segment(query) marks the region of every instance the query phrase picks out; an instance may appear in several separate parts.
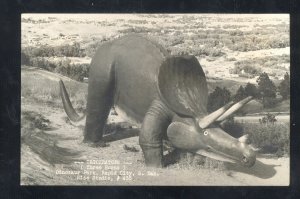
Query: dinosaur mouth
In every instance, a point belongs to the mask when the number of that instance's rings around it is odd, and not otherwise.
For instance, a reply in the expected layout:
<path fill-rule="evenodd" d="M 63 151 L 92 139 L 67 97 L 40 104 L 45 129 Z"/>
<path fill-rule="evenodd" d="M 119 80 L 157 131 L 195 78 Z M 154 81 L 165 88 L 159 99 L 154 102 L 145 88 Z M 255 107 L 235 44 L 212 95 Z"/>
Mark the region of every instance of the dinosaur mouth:
<path fill-rule="evenodd" d="M 210 147 L 206 148 L 208 149 L 201 149 L 196 151 L 196 153 L 213 159 L 226 162 L 234 163 L 238 163 L 239 161 L 235 158 L 229 155 L 222 152 L 216 150 Z"/>

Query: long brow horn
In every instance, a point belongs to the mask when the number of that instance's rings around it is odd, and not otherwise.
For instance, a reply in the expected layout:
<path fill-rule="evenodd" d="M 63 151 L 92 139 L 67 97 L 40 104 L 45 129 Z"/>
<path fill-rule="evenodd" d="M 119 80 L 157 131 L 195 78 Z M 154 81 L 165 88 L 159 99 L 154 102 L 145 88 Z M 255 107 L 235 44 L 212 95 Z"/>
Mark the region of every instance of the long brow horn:
<path fill-rule="evenodd" d="M 251 96 L 247 97 L 244 99 L 238 102 L 227 110 L 227 111 L 218 118 L 217 119 L 216 121 L 220 121 L 219 122 L 224 120 L 234 113 L 246 104 L 251 100 L 252 100 L 252 98 L 254 97 Z"/>
<path fill-rule="evenodd" d="M 68 117 L 71 121 L 76 122 L 80 121 L 81 120 L 85 117 L 85 115 L 81 116 L 78 115 L 73 107 L 71 103 L 67 92 L 64 84 L 62 80 L 59 81 L 60 89 L 60 93 L 62 100 L 64 109 L 67 114 Z"/>
<path fill-rule="evenodd" d="M 198 124 L 202 129 L 207 127 L 211 124 L 227 110 L 234 102 L 229 102 L 229 103 L 220 108 L 212 113 L 211 113 L 198 121 Z"/>

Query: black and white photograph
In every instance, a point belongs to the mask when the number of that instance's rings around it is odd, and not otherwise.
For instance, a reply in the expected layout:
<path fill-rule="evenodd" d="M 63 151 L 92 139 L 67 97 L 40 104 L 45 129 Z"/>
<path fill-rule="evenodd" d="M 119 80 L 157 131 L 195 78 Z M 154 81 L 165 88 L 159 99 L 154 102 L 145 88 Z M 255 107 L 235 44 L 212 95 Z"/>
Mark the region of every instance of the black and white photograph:
<path fill-rule="evenodd" d="M 21 14 L 21 124 L 20 185 L 42 185 L 121 186 L 290 186 L 290 14 L 168 14 L 164 13 L 146 14 L 52 14 Z"/>

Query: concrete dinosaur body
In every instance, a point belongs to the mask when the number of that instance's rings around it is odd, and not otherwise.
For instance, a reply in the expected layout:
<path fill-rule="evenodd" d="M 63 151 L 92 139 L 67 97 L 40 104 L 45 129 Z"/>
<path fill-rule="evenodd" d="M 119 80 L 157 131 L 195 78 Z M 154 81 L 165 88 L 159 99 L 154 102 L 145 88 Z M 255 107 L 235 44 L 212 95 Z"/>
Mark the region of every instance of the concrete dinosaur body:
<path fill-rule="evenodd" d="M 128 35 L 100 46 L 92 60 L 90 68 L 86 117 L 86 124 L 84 132 L 84 140 L 90 142 L 102 142 L 103 129 L 112 106 L 117 107 L 117 112 L 123 114 L 133 122 L 141 124 L 141 131 L 139 135 L 139 142 L 144 154 L 146 166 L 163 167 L 162 139 L 169 139 L 174 147 L 208 156 L 220 160 L 240 163 L 246 166 L 252 166 L 255 161 L 255 153 L 246 141 L 246 136 L 239 139 L 233 138 L 213 123 L 224 120 L 252 98 L 247 98 L 236 104 L 231 103 L 208 115 L 206 109 L 208 91 L 205 75 L 196 57 L 187 55 L 183 56 L 170 56 L 166 50 L 156 43 L 137 35 Z M 73 109 L 64 86 L 61 80 L 61 93 L 65 110 L 71 120 L 76 121 L 81 119 Z"/>

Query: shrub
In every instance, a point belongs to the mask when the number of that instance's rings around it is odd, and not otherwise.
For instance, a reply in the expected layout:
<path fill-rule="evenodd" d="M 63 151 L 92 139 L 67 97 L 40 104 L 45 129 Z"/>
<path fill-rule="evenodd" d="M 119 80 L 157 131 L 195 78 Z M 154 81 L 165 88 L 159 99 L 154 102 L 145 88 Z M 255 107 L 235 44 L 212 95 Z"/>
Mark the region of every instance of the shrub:
<path fill-rule="evenodd" d="M 249 134 L 249 138 L 255 146 L 261 148 L 261 153 L 270 153 L 275 154 L 279 156 L 282 156 L 286 154 L 289 154 L 290 140 L 289 131 L 289 126 L 286 124 L 278 123 L 269 124 L 271 123 L 265 124 L 252 124 L 248 123 L 250 124 L 244 124 L 244 132 L 245 134 Z"/>
<path fill-rule="evenodd" d="M 21 119 L 22 118 L 21 128 L 24 127 L 25 123 L 24 121 L 28 122 L 29 127 L 32 128 L 37 128 L 41 130 L 47 130 L 48 126 L 50 125 L 50 121 L 47 119 L 42 115 L 38 113 L 31 111 L 22 111 Z"/>
<path fill-rule="evenodd" d="M 190 54 L 192 54 L 196 56 L 201 56 L 203 55 L 213 57 L 220 57 L 226 54 L 221 50 L 221 49 L 213 47 L 208 46 L 210 45 L 206 45 L 203 47 L 198 47 L 198 48 L 196 47 L 192 49 L 191 50 Z"/>
<path fill-rule="evenodd" d="M 134 20 L 130 19 L 129 21 L 128 19 L 128 23 L 137 24 L 148 24 L 148 21 L 146 20 Z"/>
<path fill-rule="evenodd" d="M 274 114 L 267 113 L 263 118 L 259 119 L 260 124 L 273 124 L 278 120 L 276 119 Z"/>
<path fill-rule="evenodd" d="M 177 36 L 176 38 L 175 36 L 173 40 L 172 40 L 170 45 L 173 46 L 174 46 L 184 43 L 184 39 L 183 36 Z"/>
<path fill-rule="evenodd" d="M 263 31 L 265 30 L 250 31 L 246 32 L 248 31 L 233 30 L 235 31 L 229 31 L 229 33 L 227 33 L 227 37 L 222 37 L 222 39 L 226 45 L 230 50 L 237 51 L 245 52 L 248 51 L 253 51 L 262 49 L 279 48 L 284 48 L 290 46 L 289 39 L 289 38 L 286 33 L 282 33 L 281 31 L 278 31 L 276 36 L 273 36 L 274 32 L 271 33 L 269 30 Z M 230 38 L 231 42 L 228 41 L 227 38 Z M 272 34 L 271 36 L 269 35 Z"/>
<path fill-rule="evenodd" d="M 95 41 L 91 43 L 87 46 L 85 50 L 86 56 L 91 57 L 93 57 L 97 50 L 100 45 L 109 40 L 105 37 L 101 39 L 98 39 L 98 40 L 96 38 L 92 40 L 96 40 L 98 41 Z"/>
<path fill-rule="evenodd" d="M 41 57 L 37 57 L 35 58 L 31 58 L 30 63 L 30 65 L 35 67 L 42 68 L 49 71 L 54 72 L 56 72 L 75 80 L 79 81 L 83 81 L 83 77 L 88 77 L 89 68 L 89 64 L 72 64 L 70 59 L 64 59 L 56 62 L 50 61 L 45 58 Z"/>
<path fill-rule="evenodd" d="M 119 30 L 118 32 L 122 34 L 140 33 L 149 33 L 160 32 L 160 30 L 155 28 L 151 28 L 135 26 L 134 27 L 126 28 L 128 29 Z"/>
<path fill-rule="evenodd" d="M 55 69 L 55 72 L 59 73 L 66 76 L 78 81 L 83 81 L 84 76 L 85 77 L 88 77 L 89 68 L 89 64 L 71 64 L 70 61 L 66 60 L 62 61 L 60 61 Z"/>
<path fill-rule="evenodd" d="M 229 31 L 229 35 L 232 36 L 242 36 L 243 34 L 244 33 L 240 30 L 231 30 L 233 31 Z"/>
<path fill-rule="evenodd" d="M 284 48 L 290 46 L 289 39 L 286 35 L 280 35 L 279 37 L 277 36 L 272 36 L 267 39 L 266 43 L 269 47 L 270 48 Z"/>
<path fill-rule="evenodd" d="M 247 74 L 251 76 L 249 77 L 253 77 L 259 75 L 262 71 L 262 69 L 258 67 L 256 67 L 254 63 L 249 60 L 245 60 L 243 61 L 239 61 L 234 63 L 234 68 L 229 71 L 231 72 L 229 73 L 242 75 Z"/>
<path fill-rule="evenodd" d="M 42 68 L 49 71 L 54 71 L 55 67 L 56 69 L 56 64 L 52 62 L 51 62 L 46 59 L 42 57 L 34 57 L 30 59 L 30 63 L 29 65 L 40 68 Z"/>
<path fill-rule="evenodd" d="M 61 56 L 72 57 L 84 57 L 86 55 L 83 49 L 80 48 L 80 44 L 76 42 L 72 45 L 68 45 L 57 47 L 57 50 L 56 48 L 53 50 L 59 51 L 53 56 L 59 56 L 61 53 Z"/>
<path fill-rule="evenodd" d="M 226 58 L 226 61 L 237 61 L 236 58 L 232 57 L 228 58 Z"/>
<path fill-rule="evenodd" d="M 278 156 L 289 155 L 290 147 L 290 131 L 288 123 L 277 123 L 275 116 L 271 114 L 266 114 L 260 121 L 264 120 L 266 122 L 254 123 L 240 123 L 234 122 L 234 119 L 232 117 L 221 123 L 222 128 L 229 134 L 236 138 L 238 138 L 243 135 L 248 134 L 250 142 L 255 146 L 262 149 L 259 153 L 274 154 Z"/>

